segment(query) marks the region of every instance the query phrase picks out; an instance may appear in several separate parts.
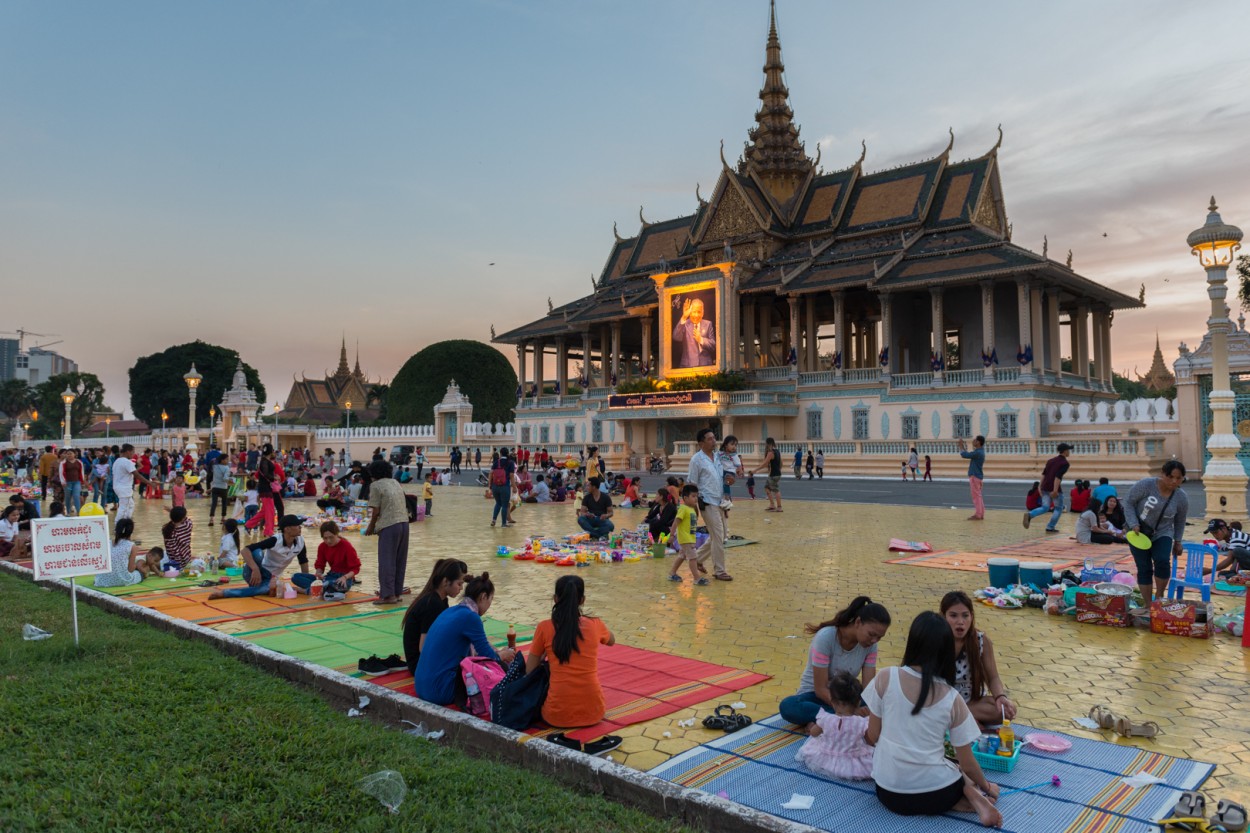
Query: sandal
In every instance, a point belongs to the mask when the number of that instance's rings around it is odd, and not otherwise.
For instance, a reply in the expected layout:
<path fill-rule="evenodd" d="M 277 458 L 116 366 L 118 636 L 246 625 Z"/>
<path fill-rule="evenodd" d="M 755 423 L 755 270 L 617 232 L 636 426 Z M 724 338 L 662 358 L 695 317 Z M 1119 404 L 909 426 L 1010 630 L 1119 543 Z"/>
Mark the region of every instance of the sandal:
<path fill-rule="evenodd" d="M 1116 717 L 1113 728 L 1121 736 L 1128 738 L 1135 737 L 1154 738 L 1161 732 L 1157 723 L 1153 721 L 1146 721 L 1142 723 L 1132 723 L 1128 717 Z"/>
<path fill-rule="evenodd" d="M 556 733 L 545 737 L 546 740 L 554 744 L 579 752 L 583 750 L 583 744 L 579 741 L 569 738 L 563 733 Z"/>
<path fill-rule="evenodd" d="M 1113 729 L 1119 717 L 1106 705 L 1098 705 L 1090 709 L 1088 717 L 1099 725 L 1099 729 Z"/>
<path fill-rule="evenodd" d="M 1195 818 L 1205 816 L 1205 796 L 1201 792 L 1194 790 L 1182 792 L 1173 809 L 1171 815 L 1178 817 L 1191 817 Z"/>
<path fill-rule="evenodd" d="M 604 754 L 613 750 L 620 746 L 623 740 L 620 736 L 606 735 L 596 740 L 585 743 L 582 748 L 583 752 L 589 755 L 595 756 Z"/>
<path fill-rule="evenodd" d="M 1217 811 L 1210 821 L 1223 827 L 1229 831 L 1244 831 L 1247 825 L 1247 813 L 1245 807 L 1237 802 L 1226 799 L 1220 799 L 1217 805 Z"/>

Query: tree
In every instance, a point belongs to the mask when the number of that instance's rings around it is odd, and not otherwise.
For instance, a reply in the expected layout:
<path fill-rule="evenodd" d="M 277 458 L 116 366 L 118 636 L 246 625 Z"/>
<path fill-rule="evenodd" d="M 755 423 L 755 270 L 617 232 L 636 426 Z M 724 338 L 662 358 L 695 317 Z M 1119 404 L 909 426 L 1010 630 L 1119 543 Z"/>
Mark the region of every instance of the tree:
<path fill-rule="evenodd" d="M 482 342 L 467 340 L 450 340 L 432 344 L 410 358 L 392 380 L 384 403 L 390 424 L 430 424 L 433 420 L 433 407 L 445 397 L 447 385 L 454 379 L 462 391 L 473 403 L 475 421 L 504 423 L 512 421 L 516 400 L 517 376 L 512 366 L 500 351 Z"/>
<path fill-rule="evenodd" d="M 0 410 L 10 421 L 16 420 L 25 409 L 30 405 L 33 393 L 26 381 L 19 379 L 11 379 L 0 383 Z"/>
<path fill-rule="evenodd" d="M 1235 262 L 1235 268 L 1238 275 L 1240 284 L 1238 296 L 1242 309 L 1250 309 L 1250 255 L 1240 255 Z"/>
<path fill-rule="evenodd" d="M 136 418 L 154 426 L 161 425 L 160 415 L 163 409 L 169 413 L 173 425 L 181 425 L 189 403 L 189 393 L 182 376 L 194 365 L 203 378 L 198 390 L 196 406 L 196 424 L 207 423 L 209 407 L 220 403 L 226 390 L 230 388 L 239 359 L 238 351 L 198 341 L 170 347 L 161 352 L 139 358 L 129 372 L 129 387 L 131 408 Z M 244 363 L 243 367 L 248 386 L 255 392 L 258 402 L 266 402 L 266 392 L 255 369 Z"/>
<path fill-rule="evenodd" d="M 378 406 L 378 415 L 375 421 L 378 424 L 387 424 L 387 397 L 389 390 L 389 385 L 380 383 L 370 384 L 367 390 L 367 398 L 369 403 L 376 403 Z"/>
<path fill-rule="evenodd" d="M 92 415 L 104 408 L 104 386 L 95 374 L 83 373 L 66 373 L 52 376 L 31 391 L 31 407 L 39 413 L 39 418 L 31 423 L 31 437 L 58 438 L 63 435 L 61 424 L 65 414 L 65 407 L 62 395 L 67 388 L 73 391 L 76 397 L 71 407 L 72 434 L 79 434 L 92 424 Z"/>

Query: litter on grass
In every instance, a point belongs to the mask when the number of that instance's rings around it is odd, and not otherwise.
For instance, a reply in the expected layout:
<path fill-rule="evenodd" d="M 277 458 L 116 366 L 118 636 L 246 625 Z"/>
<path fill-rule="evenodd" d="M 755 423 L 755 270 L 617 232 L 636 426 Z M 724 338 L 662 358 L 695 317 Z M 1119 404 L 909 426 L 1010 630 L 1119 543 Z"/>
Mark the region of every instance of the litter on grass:
<path fill-rule="evenodd" d="M 23 639 L 27 641 L 36 641 L 50 638 L 53 634 L 43 630 L 31 624 L 27 623 L 23 627 L 22 631 Z"/>
<path fill-rule="evenodd" d="M 360 779 L 356 785 L 364 792 L 380 801 L 392 813 L 397 813 L 400 806 L 406 797 L 408 789 L 402 775 L 396 771 L 390 770 L 383 770 Z"/>
<path fill-rule="evenodd" d="M 737 709 L 741 709 L 746 708 L 747 704 L 742 701 L 737 701 L 730 704 L 731 708 Z"/>
<path fill-rule="evenodd" d="M 401 722 L 408 724 L 412 728 L 404 730 L 406 734 L 415 737 L 435 741 L 443 737 L 445 733 L 443 730 L 429 731 L 424 723 L 414 723 L 406 719 Z"/>

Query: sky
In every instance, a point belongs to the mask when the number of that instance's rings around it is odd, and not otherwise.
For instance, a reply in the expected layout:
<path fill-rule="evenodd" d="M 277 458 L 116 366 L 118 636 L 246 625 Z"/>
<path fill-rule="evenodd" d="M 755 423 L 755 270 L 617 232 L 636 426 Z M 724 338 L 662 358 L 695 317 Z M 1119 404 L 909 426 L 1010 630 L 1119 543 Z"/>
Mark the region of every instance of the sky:
<path fill-rule="evenodd" d="M 137 358 L 195 338 L 234 348 L 261 373 L 272 402 L 286 396 L 292 374 L 332 371 L 343 334 L 369 376 L 388 380 L 422 347 L 445 338 L 488 338 L 545 315 L 548 295 L 558 304 L 587 294 L 611 247 L 613 222 L 626 237 L 637 231 L 639 205 L 651 222 L 693 212 L 696 182 L 708 196 L 720 171 L 719 144 L 736 159 L 758 106 L 768 15 L 766 0 L 458 0 L 454 2 L 63 2 L 0 0 L 0 329 L 56 334 L 55 348 L 104 380 L 110 406 L 128 411 L 127 371 Z M 849 167 L 867 141 L 866 172 L 933 157 L 955 132 L 953 160 L 980 156 L 1004 130 L 999 167 L 1015 243 L 1062 260 L 1071 248 L 1077 272 L 1134 296 L 1144 282 L 1148 308 L 1115 316 L 1112 356 L 1117 371 L 1147 371 L 1158 332 L 1169 364 L 1179 342 L 1200 342 L 1207 312 L 1204 276 L 1184 244 L 1215 194 L 1225 221 L 1249 228 L 1250 63 L 1238 38 L 1250 21 L 1250 3 L 1216 0 L 1196 6 L 1156 0 L 930 3 L 779 0 L 778 21 L 791 103 L 810 153 L 819 144 L 825 171 Z"/>

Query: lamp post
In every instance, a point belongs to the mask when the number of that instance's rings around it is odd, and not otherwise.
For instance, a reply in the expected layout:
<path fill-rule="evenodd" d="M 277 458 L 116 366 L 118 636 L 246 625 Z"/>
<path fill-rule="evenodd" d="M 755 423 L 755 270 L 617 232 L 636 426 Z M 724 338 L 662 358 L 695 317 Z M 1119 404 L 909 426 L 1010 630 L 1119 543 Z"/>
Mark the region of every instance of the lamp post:
<path fill-rule="evenodd" d="M 32 422 L 37 423 L 39 419 L 39 413 L 37 409 L 32 409 L 31 416 Z"/>
<path fill-rule="evenodd" d="M 197 371 L 193 362 L 189 372 L 184 374 L 183 378 L 189 390 L 188 442 L 185 449 L 193 455 L 197 452 L 197 436 L 195 418 L 197 390 L 203 378 Z"/>
<path fill-rule="evenodd" d="M 211 449 L 214 445 L 215 419 L 217 413 L 214 405 L 210 405 L 209 413 L 210 415 L 210 421 L 208 443 Z"/>
<path fill-rule="evenodd" d="M 110 438 L 111 422 L 111 416 L 106 416 L 105 423 L 106 421 L 106 440 Z"/>
<path fill-rule="evenodd" d="M 72 426 L 71 407 L 76 398 L 75 392 L 67 385 L 67 389 L 60 395 L 65 405 L 65 418 L 62 423 L 63 431 L 63 445 L 67 448 L 72 445 Z"/>
<path fill-rule="evenodd" d="M 161 414 L 162 426 L 161 446 L 163 450 L 167 450 L 167 433 L 166 424 L 169 416 L 163 407 Z"/>
<path fill-rule="evenodd" d="M 350 422 L 352 409 L 352 402 L 348 399 L 345 403 L 346 409 L 346 421 L 347 437 L 344 460 L 345 466 L 350 467 L 352 462 L 351 453 L 351 440 L 352 438 Z"/>
<path fill-rule="evenodd" d="M 1227 271 L 1244 235 L 1239 228 L 1224 223 L 1217 211 L 1218 207 L 1212 196 L 1205 224 L 1188 235 L 1187 242 L 1206 272 L 1211 311 L 1207 324 L 1211 344 L 1212 366 L 1212 388 L 1209 398 L 1213 427 L 1206 446 L 1210 456 L 1203 470 L 1203 483 L 1207 498 L 1208 514 L 1218 511 L 1236 517 L 1246 516 L 1247 475 L 1237 456 L 1242 444 L 1235 433 L 1232 420 L 1235 402 L 1229 374 L 1227 336 L 1232 327 L 1225 303 L 1227 292 Z"/>

